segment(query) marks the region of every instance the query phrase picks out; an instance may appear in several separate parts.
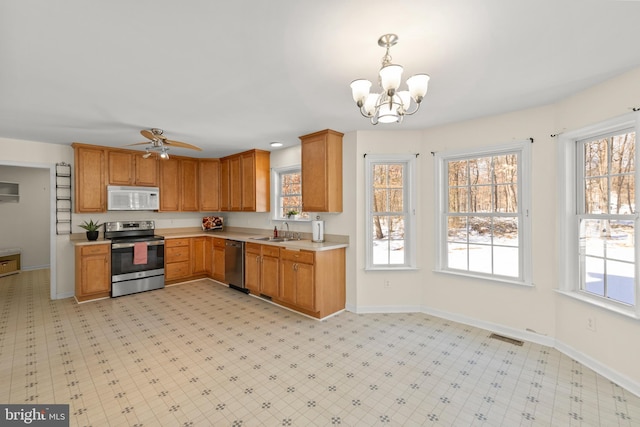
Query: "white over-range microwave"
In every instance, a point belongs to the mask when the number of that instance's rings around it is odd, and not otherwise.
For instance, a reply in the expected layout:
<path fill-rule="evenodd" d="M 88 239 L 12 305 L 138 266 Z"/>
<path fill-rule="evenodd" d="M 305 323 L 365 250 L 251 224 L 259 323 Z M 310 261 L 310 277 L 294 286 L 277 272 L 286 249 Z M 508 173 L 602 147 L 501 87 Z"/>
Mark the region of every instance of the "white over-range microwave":
<path fill-rule="evenodd" d="M 159 187 L 110 186 L 109 186 L 107 188 L 107 209 L 111 211 L 130 211 L 145 210 L 150 211 L 159 209 Z"/>

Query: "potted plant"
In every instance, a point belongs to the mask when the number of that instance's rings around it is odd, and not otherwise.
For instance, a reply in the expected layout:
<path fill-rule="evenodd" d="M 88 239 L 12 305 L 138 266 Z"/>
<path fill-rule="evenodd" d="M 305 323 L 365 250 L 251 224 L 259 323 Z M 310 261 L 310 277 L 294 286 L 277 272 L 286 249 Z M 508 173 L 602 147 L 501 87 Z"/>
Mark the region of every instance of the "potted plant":
<path fill-rule="evenodd" d="M 98 222 L 94 222 L 93 220 L 88 221 L 90 222 L 85 221 L 81 224 L 78 226 L 86 230 L 86 234 L 87 238 L 89 241 L 93 241 L 97 240 L 99 233 L 99 228 L 102 224 Z"/>
<path fill-rule="evenodd" d="M 288 219 L 297 219 L 299 214 L 298 210 L 292 209 L 288 211 L 286 215 Z"/>

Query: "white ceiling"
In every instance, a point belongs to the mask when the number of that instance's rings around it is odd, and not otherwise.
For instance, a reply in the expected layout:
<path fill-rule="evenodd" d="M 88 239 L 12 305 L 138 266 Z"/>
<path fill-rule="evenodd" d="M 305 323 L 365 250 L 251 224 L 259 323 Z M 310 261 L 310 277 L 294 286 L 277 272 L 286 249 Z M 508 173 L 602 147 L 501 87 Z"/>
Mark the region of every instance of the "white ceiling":
<path fill-rule="evenodd" d="M 163 128 L 166 137 L 202 146 L 202 154 L 175 148 L 172 153 L 216 158 L 250 148 L 269 149 L 269 141 L 297 144 L 298 136 L 327 128 L 345 132 L 367 129 L 417 129 L 550 103 L 640 65 L 638 42 L 640 1 L 586 0 L 383 0 L 261 1 L 165 0 L 0 0 L 0 137 L 65 144 L 73 141 L 118 147 L 144 140 L 138 130 L 153 127 Z M 430 88 L 420 111 L 400 124 L 373 126 L 358 113 L 348 86 L 353 79 L 366 78 L 375 82 L 384 50 L 376 44 L 380 35 L 395 32 L 401 40 L 391 51 L 394 61 L 404 66 L 405 77 L 423 72 L 431 75 Z"/>

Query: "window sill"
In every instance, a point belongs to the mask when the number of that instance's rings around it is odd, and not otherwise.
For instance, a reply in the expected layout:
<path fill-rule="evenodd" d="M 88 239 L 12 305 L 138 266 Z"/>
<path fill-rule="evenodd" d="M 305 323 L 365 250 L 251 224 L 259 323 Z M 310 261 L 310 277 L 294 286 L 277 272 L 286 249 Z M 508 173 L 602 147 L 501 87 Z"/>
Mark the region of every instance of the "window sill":
<path fill-rule="evenodd" d="M 379 271 L 384 271 L 388 272 L 393 271 L 416 271 L 420 270 L 416 267 L 406 266 L 390 267 L 392 266 L 371 267 L 372 266 L 368 267 L 365 267 L 364 271 L 368 272 Z"/>
<path fill-rule="evenodd" d="M 603 301 L 598 298 L 591 297 L 580 292 L 574 291 L 569 291 L 556 289 L 555 291 L 560 294 L 586 303 L 612 312 L 636 320 L 640 320 L 640 314 L 636 312 L 633 308 L 628 308 L 621 304 L 611 303 Z"/>
<path fill-rule="evenodd" d="M 310 222 L 313 221 L 309 218 L 310 219 L 299 218 L 301 219 L 296 219 L 278 218 L 273 218 L 271 219 L 275 221 L 288 222 Z"/>
<path fill-rule="evenodd" d="M 491 276 L 478 274 L 460 272 L 451 270 L 435 269 L 434 272 L 448 275 L 457 276 L 474 279 L 478 279 L 487 281 L 494 282 L 511 285 L 515 285 L 525 287 L 534 287 L 534 284 L 531 282 L 520 281 L 516 279 L 511 279 L 504 277 Z"/>

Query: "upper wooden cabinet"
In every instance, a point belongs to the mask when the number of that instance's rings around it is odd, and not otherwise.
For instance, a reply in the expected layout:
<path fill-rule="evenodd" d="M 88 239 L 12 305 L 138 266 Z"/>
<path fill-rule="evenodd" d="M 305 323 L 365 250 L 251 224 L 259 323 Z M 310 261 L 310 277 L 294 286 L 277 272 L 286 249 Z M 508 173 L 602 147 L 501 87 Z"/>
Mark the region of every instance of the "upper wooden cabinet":
<path fill-rule="evenodd" d="M 343 208 L 342 149 L 342 133 L 329 129 L 300 137 L 301 143 L 302 202 L 304 211 L 311 212 L 342 212 Z"/>
<path fill-rule="evenodd" d="M 104 212 L 106 209 L 106 189 L 104 172 L 105 168 L 104 164 L 105 152 L 102 148 L 73 143 L 74 153 L 75 177 L 75 211 L 79 213 Z"/>
<path fill-rule="evenodd" d="M 158 159 L 154 156 L 145 159 L 141 156 L 144 154 L 130 151 L 110 150 L 106 150 L 107 155 L 108 173 L 107 173 L 109 185 L 119 185 L 154 186 L 158 186 Z"/>
<path fill-rule="evenodd" d="M 164 159 L 159 161 L 160 165 L 160 211 L 198 211 L 198 160 L 189 158 L 180 158 L 173 156 L 169 159 Z"/>
<path fill-rule="evenodd" d="M 262 150 L 251 150 L 221 159 L 221 210 L 228 211 L 268 212 L 270 208 L 270 153 Z"/>
<path fill-rule="evenodd" d="M 217 159 L 199 159 L 199 186 L 200 208 L 201 211 L 211 211 L 215 212 L 220 211 L 220 168 L 221 162 Z"/>

